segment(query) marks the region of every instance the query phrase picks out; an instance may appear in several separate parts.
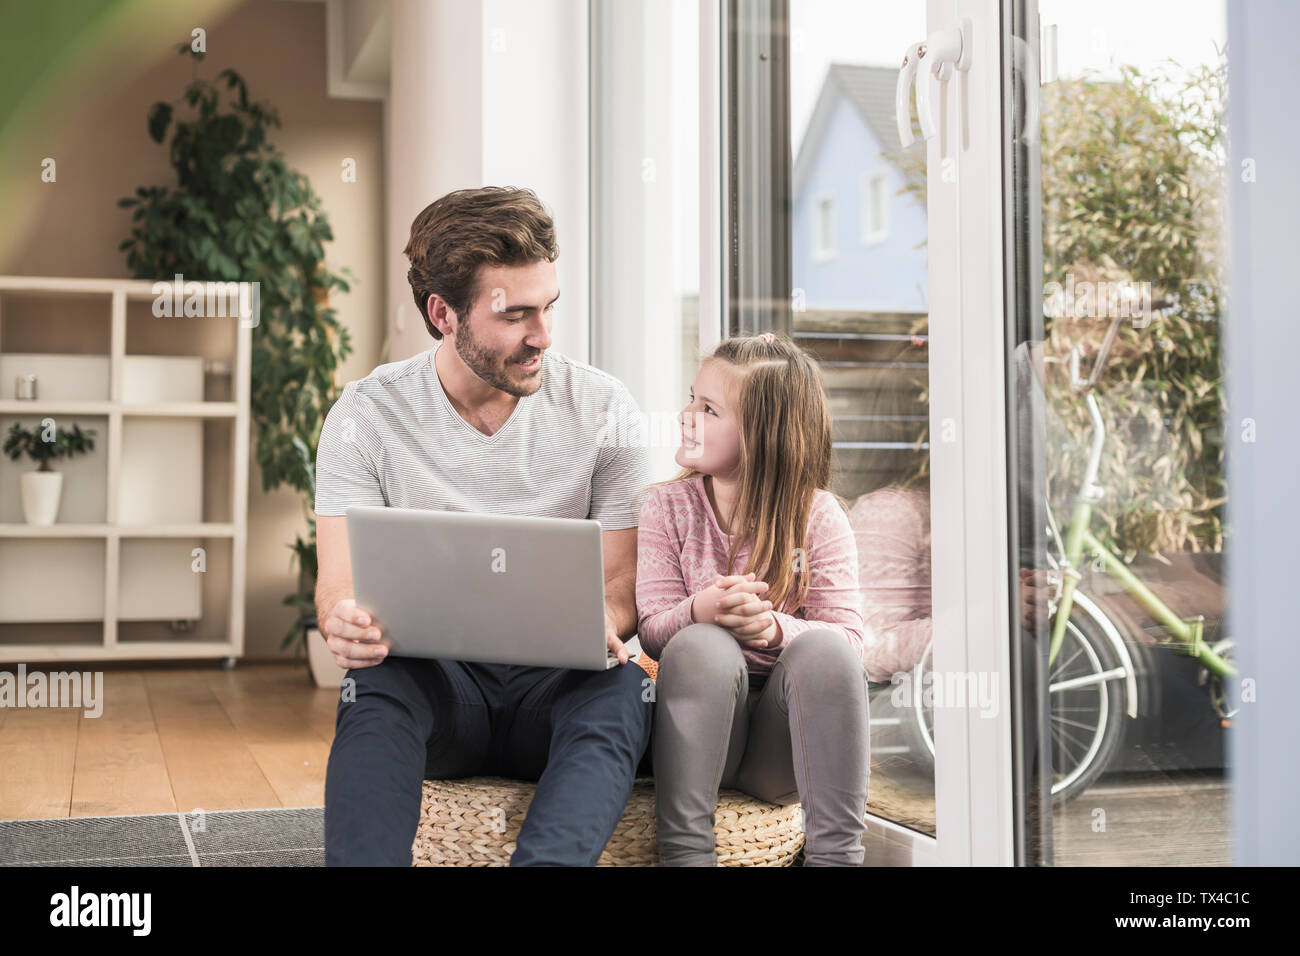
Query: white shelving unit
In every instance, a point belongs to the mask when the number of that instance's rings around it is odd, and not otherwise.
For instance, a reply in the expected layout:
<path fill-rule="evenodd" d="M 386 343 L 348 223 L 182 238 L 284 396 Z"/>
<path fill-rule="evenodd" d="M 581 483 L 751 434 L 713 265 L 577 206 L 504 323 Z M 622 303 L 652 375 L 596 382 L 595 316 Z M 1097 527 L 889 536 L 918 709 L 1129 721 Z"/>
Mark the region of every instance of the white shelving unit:
<path fill-rule="evenodd" d="M 80 661 L 197 658 L 237 658 L 243 655 L 247 526 L 247 476 L 249 468 L 251 328 L 237 316 L 161 319 L 149 315 L 143 322 L 220 323 L 230 334 L 228 353 L 219 357 L 221 374 L 229 374 L 229 401 L 129 401 L 133 397 L 177 391 L 178 372 L 193 382 L 194 364 L 211 357 L 127 352 L 129 306 L 157 299 L 154 281 L 0 276 L 0 363 L 15 352 L 38 353 L 40 360 L 57 363 L 63 336 L 42 329 L 39 347 L 9 348 L 5 339 L 6 303 L 73 297 L 84 315 L 88 300 L 97 310 L 100 298 L 110 327 L 107 353 L 78 353 L 88 370 L 107 359 L 107 400 L 66 400 L 42 397 L 40 376 L 36 400 L 14 399 L 14 378 L 7 370 L 0 384 L 0 437 L 16 416 L 98 417 L 107 421 L 107 434 L 95 435 L 95 453 L 103 451 L 104 521 L 72 521 L 45 526 L 0 520 L 0 558 L 7 543 L 102 541 L 102 609 L 96 598 L 68 586 L 78 573 L 85 578 L 87 561 L 77 569 L 47 561 L 45 566 L 25 563 L 18 547 L 0 561 L 0 608 L 31 603 L 33 582 L 54 605 L 29 618 L 32 626 L 103 620 L 99 642 L 0 639 L 0 662 Z M 199 578 L 186 565 L 181 577 L 173 555 L 164 566 L 148 568 L 140 563 L 144 539 L 162 539 L 184 550 L 184 540 L 229 542 L 228 603 L 218 609 L 228 621 L 224 640 L 196 640 L 181 633 L 175 639 L 121 640 L 120 623 L 169 619 L 168 609 L 182 605 L 198 607 Z M 203 482 L 215 477 L 203 459 L 202 426 L 208 420 L 232 421 L 228 483 L 228 521 L 203 521 Z M 124 437 L 156 431 L 154 451 L 185 421 L 198 422 L 199 443 L 190 442 L 173 495 L 167 482 L 176 476 L 124 458 Z M 195 519 L 131 524 L 119 519 L 125 512 L 139 514 L 141 498 L 158 511 Z M 0 468 L 21 472 L 35 468 L 29 458 L 14 462 L 4 455 Z M 69 477 L 65 477 L 60 516 L 69 512 Z M 79 459 L 54 461 L 54 469 L 72 471 Z M 10 630 L 24 627 L 12 614 L 3 621 Z M 4 493 L 17 494 L 17 482 L 11 474 Z M 88 372 L 88 390 L 104 389 Z M 144 370 L 152 370 L 157 380 L 141 381 Z M 81 501 L 77 505 L 99 512 L 95 502 Z M 52 550 L 33 544 L 29 556 Z M 85 477 L 82 493 L 98 476 Z M 15 506 L 6 501 L 5 513 L 12 516 Z M 193 471 L 197 453 L 198 479 L 184 470 Z"/>

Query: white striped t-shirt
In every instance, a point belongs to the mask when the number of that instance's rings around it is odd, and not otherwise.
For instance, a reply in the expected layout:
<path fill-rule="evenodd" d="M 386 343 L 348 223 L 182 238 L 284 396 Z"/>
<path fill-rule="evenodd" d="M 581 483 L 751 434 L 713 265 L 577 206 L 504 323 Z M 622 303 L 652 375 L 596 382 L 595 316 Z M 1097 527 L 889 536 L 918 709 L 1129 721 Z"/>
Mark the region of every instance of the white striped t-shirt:
<path fill-rule="evenodd" d="M 363 378 L 348 383 L 324 422 L 318 445 L 314 510 L 320 516 L 342 516 L 349 504 L 598 520 L 605 531 L 637 527 L 641 498 L 649 482 L 649 453 L 643 442 L 607 439 L 633 432 L 617 423 L 641 419 L 639 409 L 627 388 L 615 377 L 550 349 L 543 354 L 542 386 L 532 395 L 521 397 L 507 422 L 489 437 L 469 424 L 455 411 L 440 382 L 433 359 L 442 342 L 407 360 L 381 365 Z"/>

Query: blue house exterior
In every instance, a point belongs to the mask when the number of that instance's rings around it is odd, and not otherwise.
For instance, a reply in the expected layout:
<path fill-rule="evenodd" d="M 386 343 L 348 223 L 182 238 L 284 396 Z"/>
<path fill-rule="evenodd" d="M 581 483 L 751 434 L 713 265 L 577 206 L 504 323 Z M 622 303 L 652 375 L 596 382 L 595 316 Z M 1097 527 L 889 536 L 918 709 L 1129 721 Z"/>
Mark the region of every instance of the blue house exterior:
<path fill-rule="evenodd" d="M 928 309 L 926 248 L 927 224 L 925 209 L 910 195 L 898 194 L 905 180 L 896 162 L 900 149 L 894 117 L 895 68 L 831 64 L 795 160 L 792 256 L 795 307 L 813 309 L 889 312 L 924 312 Z"/>

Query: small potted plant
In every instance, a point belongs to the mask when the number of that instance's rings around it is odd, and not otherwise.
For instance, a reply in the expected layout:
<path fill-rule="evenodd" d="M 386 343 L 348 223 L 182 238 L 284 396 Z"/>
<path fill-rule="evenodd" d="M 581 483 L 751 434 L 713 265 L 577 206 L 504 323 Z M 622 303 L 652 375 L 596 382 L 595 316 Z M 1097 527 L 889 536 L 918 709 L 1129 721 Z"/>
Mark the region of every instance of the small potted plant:
<path fill-rule="evenodd" d="M 13 422 L 2 451 L 17 462 L 24 451 L 39 465 L 39 469 L 21 474 L 21 498 L 26 522 L 35 525 L 53 525 L 59 510 L 63 476 L 51 468 L 51 460 L 85 453 L 94 448 L 94 429 L 84 431 L 75 423 L 68 429 L 58 429 L 50 418 L 39 431 L 26 429 L 17 422 Z"/>

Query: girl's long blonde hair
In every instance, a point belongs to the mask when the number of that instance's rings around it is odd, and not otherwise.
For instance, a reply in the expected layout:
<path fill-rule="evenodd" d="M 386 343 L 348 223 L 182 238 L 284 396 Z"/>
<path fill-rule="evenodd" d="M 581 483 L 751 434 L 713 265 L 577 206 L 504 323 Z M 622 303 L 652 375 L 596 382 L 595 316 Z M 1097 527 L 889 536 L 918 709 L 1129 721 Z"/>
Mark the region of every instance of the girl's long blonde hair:
<path fill-rule="evenodd" d="M 802 605 L 808 591 L 807 527 L 816 490 L 831 490 L 832 429 L 819 366 L 799 347 L 783 335 L 766 334 L 724 339 L 703 362 L 722 362 L 733 375 L 741 442 L 740 474 L 730 523 L 732 536 L 726 567 L 732 568 L 737 555 L 748 543 L 750 552 L 742 574 L 752 571 L 770 586 L 766 596 L 776 610 L 792 613 Z M 689 467 L 661 484 L 689 479 L 698 472 Z"/>

